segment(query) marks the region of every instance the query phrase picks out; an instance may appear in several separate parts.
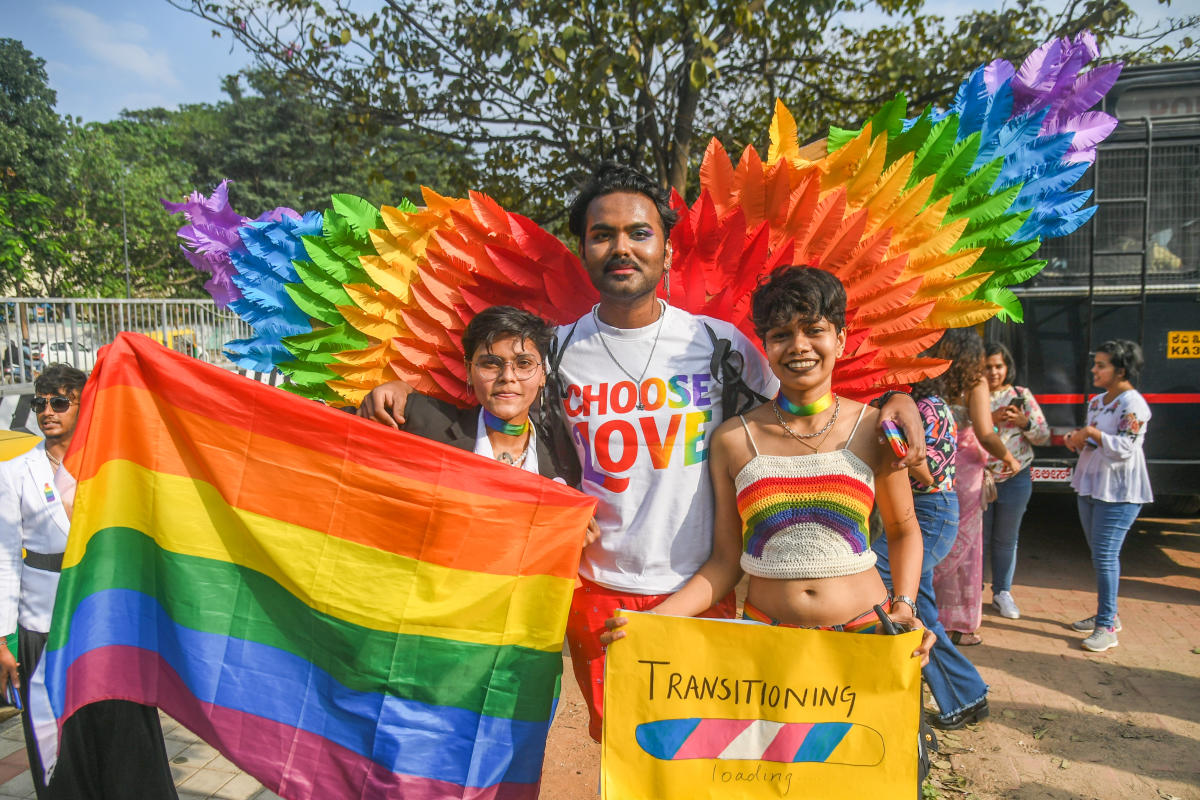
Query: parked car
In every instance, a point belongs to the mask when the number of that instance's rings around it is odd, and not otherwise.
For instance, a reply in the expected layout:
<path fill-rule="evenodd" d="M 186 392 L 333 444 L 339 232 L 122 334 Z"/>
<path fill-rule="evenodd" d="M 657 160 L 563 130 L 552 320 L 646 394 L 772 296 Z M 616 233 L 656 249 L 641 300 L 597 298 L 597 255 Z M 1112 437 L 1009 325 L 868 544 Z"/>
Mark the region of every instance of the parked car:
<path fill-rule="evenodd" d="M 5 383 L 13 383 L 32 382 L 37 374 L 44 370 L 45 364 L 40 355 L 41 349 L 40 343 L 31 343 L 26 341 L 19 343 L 15 340 L 10 340 L 4 350 L 2 359 L 3 375 Z M 24 374 L 22 377 L 22 366 Z"/>
<path fill-rule="evenodd" d="M 41 350 L 41 358 L 46 363 L 61 363 L 70 365 L 84 371 L 89 371 L 95 366 L 96 354 L 89 345 L 82 342 L 75 342 L 56 340 L 47 343 Z"/>

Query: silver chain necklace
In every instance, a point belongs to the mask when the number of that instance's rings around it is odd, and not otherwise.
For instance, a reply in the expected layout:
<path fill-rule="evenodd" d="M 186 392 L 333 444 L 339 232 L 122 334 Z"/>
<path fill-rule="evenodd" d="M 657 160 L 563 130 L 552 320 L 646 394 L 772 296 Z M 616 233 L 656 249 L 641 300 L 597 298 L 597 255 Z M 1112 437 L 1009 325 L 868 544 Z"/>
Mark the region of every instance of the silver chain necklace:
<path fill-rule="evenodd" d="M 834 395 L 834 411 L 829 420 L 820 430 L 810 433 L 803 434 L 795 432 L 787 423 L 782 416 L 778 403 L 773 400 L 771 405 L 779 423 L 790 436 L 805 445 L 811 447 L 805 440 L 818 437 L 828 432 L 837 420 L 840 410 L 840 398 Z"/>
<path fill-rule="evenodd" d="M 665 308 L 660 302 L 660 313 L 654 339 L 646 362 L 640 374 L 636 377 L 619 362 L 607 344 L 606 337 L 600 326 L 600 321 L 598 317 L 597 308 L 593 308 L 593 316 L 603 349 L 620 371 L 630 378 L 634 382 L 638 395 L 637 410 L 642 411 L 646 409 L 641 399 L 641 393 L 640 389 L 642 380 L 650 365 L 655 351 L 665 316 Z"/>
<path fill-rule="evenodd" d="M 500 452 L 496 459 L 507 465 L 514 466 L 519 468 L 523 466 L 527 458 L 529 452 L 528 447 L 521 454 L 519 459 L 515 459 L 509 452 Z"/>

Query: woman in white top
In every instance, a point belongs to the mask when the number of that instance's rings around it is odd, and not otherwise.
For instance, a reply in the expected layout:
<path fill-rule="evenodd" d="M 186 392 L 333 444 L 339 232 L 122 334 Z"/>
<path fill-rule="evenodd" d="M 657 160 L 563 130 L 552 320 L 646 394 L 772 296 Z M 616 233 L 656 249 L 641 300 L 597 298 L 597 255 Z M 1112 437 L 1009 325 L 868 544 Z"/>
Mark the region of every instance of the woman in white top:
<path fill-rule="evenodd" d="M 1117 593 L 1120 569 L 1119 556 L 1124 540 L 1142 505 L 1153 500 L 1143 449 L 1144 438 L 1151 413 L 1147 402 L 1134 388 L 1143 364 L 1142 352 L 1138 344 L 1125 340 L 1104 342 L 1096 351 L 1092 371 L 1094 386 L 1105 391 L 1089 400 L 1086 425 L 1065 437 L 1066 445 L 1080 456 L 1070 485 L 1077 491 L 1080 518 L 1091 552 L 1098 586 L 1098 604 L 1095 616 L 1073 623 L 1074 630 L 1091 632 L 1081 645 L 1087 650 L 1099 652 L 1118 645 L 1116 634 L 1121 628 L 1117 610 Z"/>

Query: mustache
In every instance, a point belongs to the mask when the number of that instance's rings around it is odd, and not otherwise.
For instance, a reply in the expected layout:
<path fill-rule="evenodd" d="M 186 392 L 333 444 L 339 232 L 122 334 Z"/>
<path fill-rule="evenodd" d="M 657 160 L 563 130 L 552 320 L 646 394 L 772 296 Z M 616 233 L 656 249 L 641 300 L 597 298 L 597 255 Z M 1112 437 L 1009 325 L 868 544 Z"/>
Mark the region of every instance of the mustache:
<path fill-rule="evenodd" d="M 633 259 L 625 256 L 614 256 L 606 261 L 604 265 L 604 271 L 626 268 L 632 268 L 641 270 L 641 265 Z"/>

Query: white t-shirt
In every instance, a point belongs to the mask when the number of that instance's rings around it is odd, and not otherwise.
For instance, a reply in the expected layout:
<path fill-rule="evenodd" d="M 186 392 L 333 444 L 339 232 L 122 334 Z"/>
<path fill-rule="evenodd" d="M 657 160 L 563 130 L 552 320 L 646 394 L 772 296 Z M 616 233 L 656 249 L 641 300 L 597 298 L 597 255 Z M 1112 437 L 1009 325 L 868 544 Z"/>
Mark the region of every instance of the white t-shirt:
<path fill-rule="evenodd" d="M 1135 390 L 1127 390 L 1116 397 L 1111 403 L 1105 404 L 1103 394 L 1092 397 L 1088 403 L 1087 424 L 1101 431 L 1101 441 L 1085 447 L 1080 453 L 1071 484 L 1078 494 L 1102 501 L 1145 504 L 1153 501 L 1143 446 L 1151 411 L 1143 396 Z"/>
<path fill-rule="evenodd" d="M 593 312 L 579 319 L 560 362 L 565 414 L 583 469 L 582 490 L 600 500 L 596 514 L 602 535 L 584 551 L 579 574 L 605 587 L 636 594 L 659 594 L 677 591 L 709 557 L 712 548 L 713 496 L 708 467 L 708 444 L 712 433 L 722 421 L 721 386 L 710 373 L 713 344 L 702 323 L 707 322 L 719 337 L 729 339 L 744 358 L 743 378 L 752 389 L 766 396 L 774 395 L 778 384 L 758 349 L 731 324 L 667 306 L 661 321 L 639 329 L 618 329 L 598 322 Z M 557 330 L 560 344 L 573 326 L 565 325 Z"/>

